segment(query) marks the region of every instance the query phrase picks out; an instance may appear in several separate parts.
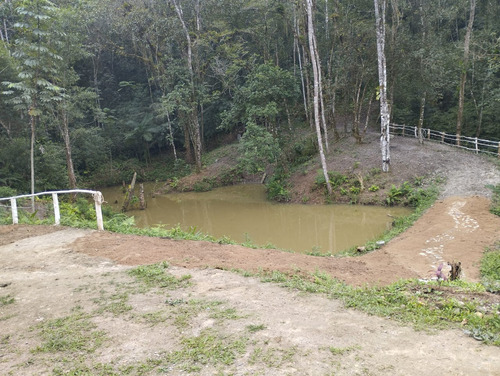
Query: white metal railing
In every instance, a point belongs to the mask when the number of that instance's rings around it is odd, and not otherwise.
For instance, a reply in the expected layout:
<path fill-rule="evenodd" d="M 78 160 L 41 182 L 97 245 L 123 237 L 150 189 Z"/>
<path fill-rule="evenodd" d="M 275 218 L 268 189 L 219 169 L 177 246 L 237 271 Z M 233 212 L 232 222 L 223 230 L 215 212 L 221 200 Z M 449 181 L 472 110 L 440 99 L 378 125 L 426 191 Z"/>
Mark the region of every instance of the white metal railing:
<path fill-rule="evenodd" d="M 24 198 L 46 195 L 50 195 L 52 196 L 54 211 L 55 221 L 55 225 L 60 225 L 60 213 L 58 196 L 59 194 L 78 193 L 83 193 L 90 194 L 94 197 L 95 207 L 96 213 L 97 225 L 98 230 L 103 231 L 104 229 L 102 213 L 102 209 L 101 207 L 104 200 L 102 193 L 99 191 L 76 189 L 74 190 L 51 191 L 32 194 L 21 195 L 4 198 L 0 198 L 0 202 L 3 201 L 10 201 L 11 205 L 12 217 L 13 224 L 18 224 L 19 220 L 18 218 L 17 199 Z"/>
<path fill-rule="evenodd" d="M 476 137 L 470 137 L 462 136 L 458 137 L 459 143 L 457 143 L 457 135 L 446 134 L 445 132 L 436 131 L 426 128 L 422 128 L 422 137 L 427 140 L 433 140 L 453 146 L 472 151 L 476 153 L 483 153 L 493 155 L 500 157 L 500 141 L 495 141 L 480 139 Z M 417 127 L 405 125 L 390 124 L 390 133 L 394 135 L 407 136 L 412 136 L 418 139 L 418 131 Z"/>

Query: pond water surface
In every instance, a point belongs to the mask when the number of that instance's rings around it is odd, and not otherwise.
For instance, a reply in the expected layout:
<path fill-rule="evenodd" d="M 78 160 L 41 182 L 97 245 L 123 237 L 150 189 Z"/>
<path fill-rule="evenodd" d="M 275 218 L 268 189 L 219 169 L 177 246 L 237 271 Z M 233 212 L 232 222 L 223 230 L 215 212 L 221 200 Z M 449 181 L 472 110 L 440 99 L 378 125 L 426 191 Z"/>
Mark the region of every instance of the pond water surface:
<path fill-rule="evenodd" d="M 356 245 L 360 245 L 381 235 L 391 224 L 395 217 L 409 214 L 409 209 L 351 205 L 321 205 L 277 204 L 266 200 L 265 186 L 261 185 L 242 185 L 225 187 L 206 192 L 175 193 L 153 197 L 147 192 L 154 189 L 153 184 L 145 184 L 147 205 L 147 209 L 127 211 L 127 215 L 133 215 L 139 228 L 161 224 L 170 228 L 178 225 L 185 230 L 194 227 L 198 231 L 217 237 L 227 236 L 239 243 L 249 241 L 257 245 L 271 244 L 279 248 L 300 252 L 310 252 L 335 253 Z M 102 189 L 105 200 L 117 210 L 120 210 L 124 196 L 120 187 Z"/>

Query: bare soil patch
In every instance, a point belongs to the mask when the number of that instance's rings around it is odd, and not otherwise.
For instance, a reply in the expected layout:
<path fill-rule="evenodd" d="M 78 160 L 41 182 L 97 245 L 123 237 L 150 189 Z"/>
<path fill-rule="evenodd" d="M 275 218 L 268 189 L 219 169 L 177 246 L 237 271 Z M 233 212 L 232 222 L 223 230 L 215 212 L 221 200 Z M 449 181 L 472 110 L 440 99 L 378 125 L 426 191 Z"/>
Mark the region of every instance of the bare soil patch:
<path fill-rule="evenodd" d="M 7 375 L 62 375 L 66 374 L 115 375 L 197 374 L 202 375 L 382 375 L 418 375 L 432 373 L 458 375 L 500 375 L 499 348 L 485 346 L 455 329 L 431 333 L 419 332 L 386 319 L 371 316 L 345 308 L 337 301 L 316 295 L 306 295 L 215 268 L 171 267 L 167 270 L 175 277 L 190 275 L 190 286 L 173 290 L 144 290 L 127 272 L 129 267 L 109 261 L 109 249 L 127 249 L 127 255 L 147 254 L 149 249 L 162 243 L 165 251 L 171 248 L 172 241 L 158 239 L 156 244 L 148 239 L 143 240 L 86 230 L 41 228 L 49 230 L 47 234 L 27 237 L 29 226 L 4 226 L 1 231 L 19 239 L 0 246 L 0 296 L 14 297 L 14 302 L 0 307 L 0 373 Z M 236 358 L 226 364 L 205 357 L 199 352 L 200 340 L 211 349 L 218 344 Z M 63 338 L 69 332 L 81 341 L 65 346 L 55 338 L 47 339 L 43 332 L 51 330 Z M 201 246 L 195 250 L 202 252 L 206 243 L 191 242 L 183 247 Z M 85 248 L 94 256 L 88 256 L 80 252 Z M 232 250 L 227 253 L 238 252 L 238 248 L 223 246 Z M 91 338 L 98 338 L 103 342 L 96 345 Z M 104 253 L 98 256 L 97 245 Z M 101 242 L 91 242 L 95 237 Z"/>

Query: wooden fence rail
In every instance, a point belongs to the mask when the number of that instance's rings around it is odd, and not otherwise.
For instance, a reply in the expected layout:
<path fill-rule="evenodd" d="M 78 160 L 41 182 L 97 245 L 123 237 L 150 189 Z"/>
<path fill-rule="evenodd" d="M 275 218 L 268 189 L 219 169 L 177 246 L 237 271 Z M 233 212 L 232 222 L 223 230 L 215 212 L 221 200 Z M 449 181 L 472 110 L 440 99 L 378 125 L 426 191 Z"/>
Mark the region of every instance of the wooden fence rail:
<path fill-rule="evenodd" d="M 42 192 L 34 194 L 30 194 L 14 196 L 5 198 L 0 198 L 0 202 L 3 201 L 10 201 L 11 205 L 12 217 L 13 224 L 18 224 L 18 218 L 17 199 L 24 198 L 35 197 L 33 196 L 51 195 L 54 209 L 55 225 L 60 225 L 60 215 L 58 195 L 61 194 L 80 193 L 91 194 L 94 200 L 96 213 L 97 225 L 98 230 L 103 231 L 104 229 L 102 213 L 102 209 L 101 207 L 104 200 L 102 193 L 98 191 L 76 189 L 74 190 L 54 191 Z"/>
<path fill-rule="evenodd" d="M 422 128 L 422 135 L 424 139 L 436 141 L 478 153 L 482 153 L 494 155 L 500 158 L 500 141 L 493 141 L 470 137 L 462 136 L 459 137 L 459 143 L 457 143 L 457 135 L 453 135 L 425 128 Z M 390 134 L 394 135 L 407 136 L 418 138 L 418 131 L 417 127 L 404 125 L 390 124 Z"/>

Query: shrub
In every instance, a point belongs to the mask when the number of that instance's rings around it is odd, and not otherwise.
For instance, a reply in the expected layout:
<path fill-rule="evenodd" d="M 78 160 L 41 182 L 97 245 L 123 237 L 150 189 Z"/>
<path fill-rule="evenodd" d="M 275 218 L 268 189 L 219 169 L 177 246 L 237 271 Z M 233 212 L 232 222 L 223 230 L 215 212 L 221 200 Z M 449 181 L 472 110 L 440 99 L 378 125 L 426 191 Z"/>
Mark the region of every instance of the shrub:
<path fill-rule="evenodd" d="M 288 189 L 288 185 L 285 181 L 284 177 L 276 177 L 271 180 L 267 185 L 267 194 L 269 199 L 280 202 L 286 202 L 290 201 L 291 197 L 290 191 Z"/>
<path fill-rule="evenodd" d="M 493 195 L 491 200 L 490 211 L 492 213 L 498 216 L 500 216 L 500 184 L 499 184 L 495 186 L 491 185 L 486 186 L 493 191 Z"/>

